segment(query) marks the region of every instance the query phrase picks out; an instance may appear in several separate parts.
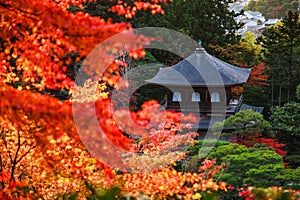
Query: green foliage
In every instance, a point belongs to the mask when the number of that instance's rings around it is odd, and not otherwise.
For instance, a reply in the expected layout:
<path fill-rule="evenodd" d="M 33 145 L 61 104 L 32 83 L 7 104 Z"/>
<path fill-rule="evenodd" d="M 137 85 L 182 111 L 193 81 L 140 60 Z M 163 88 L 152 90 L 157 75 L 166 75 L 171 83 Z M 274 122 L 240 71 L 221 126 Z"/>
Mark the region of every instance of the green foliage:
<path fill-rule="evenodd" d="M 298 168 L 296 167 L 300 166 L 300 159 L 299 150 L 297 151 L 293 150 L 295 151 L 289 151 L 291 152 L 289 153 L 293 155 L 288 155 L 285 157 L 285 160 L 291 168 Z"/>
<path fill-rule="evenodd" d="M 250 181 L 250 184 L 262 186 L 262 185 L 266 186 L 278 185 L 276 178 L 274 181 L 274 174 L 279 173 L 278 169 L 275 169 L 269 166 L 280 165 L 282 171 L 284 168 L 282 162 L 282 158 L 273 151 L 269 150 L 264 150 L 256 149 L 251 152 L 245 152 L 241 154 L 229 155 L 220 159 L 224 162 L 228 162 L 229 164 L 227 168 L 227 174 L 225 171 L 223 180 L 229 184 L 243 186 L 241 185 L 249 183 L 246 181 Z M 257 179 L 261 173 L 262 175 L 266 167 L 270 168 L 269 169 L 269 173 L 265 174 L 265 179 Z M 266 185 L 266 181 L 268 180 Z"/>
<path fill-rule="evenodd" d="M 299 13 L 296 11 L 289 11 L 283 19 L 278 24 L 274 25 L 263 31 L 262 35 L 257 39 L 258 43 L 262 45 L 265 48 L 264 53 L 265 61 L 269 69 L 269 76 L 270 84 L 272 84 L 272 97 L 273 103 L 279 102 L 278 103 L 279 106 L 283 102 L 288 102 L 296 96 L 293 94 L 296 89 L 296 87 L 300 82 L 299 78 L 300 72 L 299 64 L 300 64 L 299 54 L 300 52 L 299 46 L 300 42 L 300 22 Z"/>
<path fill-rule="evenodd" d="M 61 194 L 54 198 L 56 200 L 74 200 L 78 199 L 78 195 L 79 196 L 77 192 L 73 193 L 69 193 L 71 194 L 65 193 L 66 194 Z"/>
<path fill-rule="evenodd" d="M 233 19 L 237 14 L 228 10 L 228 5 L 234 1 L 232 0 L 226 0 L 222 1 L 216 0 L 208 0 L 204 1 L 200 0 L 174 0 L 173 2 L 167 5 L 163 6 L 165 13 L 164 15 L 157 15 L 151 16 L 151 14 L 145 12 L 141 13 L 131 21 L 134 27 L 163 27 L 178 31 L 192 38 L 197 41 L 201 39 L 205 48 L 211 53 L 213 53 L 208 47 L 208 45 L 213 44 L 224 45 L 237 42 L 240 38 L 234 33 L 242 26 Z M 177 56 L 172 55 L 169 53 L 156 50 L 152 50 L 153 55 L 160 61 L 168 65 L 172 65 L 179 61 Z M 182 48 L 182 44 L 178 44 L 178 48 Z"/>
<path fill-rule="evenodd" d="M 207 192 L 203 192 L 202 195 L 201 200 L 218 200 L 220 199 L 220 195 L 219 193 L 221 192 L 217 191 L 219 192 L 214 191 L 211 191 Z"/>
<path fill-rule="evenodd" d="M 281 178 L 277 175 L 281 173 L 280 172 L 285 170 L 282 164 L 283 163 L 278 164 L 268 164 L 260 166 L 257 168 L 253 168 L 249 169 L 247 173 L 246 172 L 247 178 L 244 179 L 244 182 L 250 185 L 253 185 L 257 187 L 264 187 L 268 186 L 281 185 Z M 271 185 L 270 185 L 270 181 L 273 184 Z"/>
<path fill-rule="evenodd" d="M 165 15 L 157 15 L 150 18 L 148 14 L 143 13 L 144 16 L 139 16 L 134 19 L 132 23 L 135 27 L 152 26 L 164 27 L 176 30 L 184 33 L 190 36 L 196 40 L 201 39 L 205 45 L 210 44 L 225 44 L 236 41 L 235 31 L 239 26 L 234 19 L 235 13 L 228 10 L 228 5 L 234 1 L 230 0 L 226 0 L 221 2 L 217 0 L 209 0 L 205 1 L 199 0 L 174 0 L 173 2 L 165 6 Z"/>
<path fill-rule="evenodd" d="M 278 179 L 279 179 L 287 185 L 291 186 L 293 189 L 298 190 L 300 189 L 300 175 L 299 177 L 300 171 L 300 167 L 299 167 L 295 169 L 287 169 L 286 168 L 285 173 L 279 174 L 276 175 Z"/>
<path fill-rule="evenodd" d="M 222 160 L 222 158 L 226 157 L 228 155 L 237 155 L 242 154 L 242 153 L 247 151 L 247 147 L 243 145 L 234 144 L 230 143 L 226 144 L 228 145 L 225 145 L 214 148 L 214 150 L 209 153 L 208 158 L 210 159 L 217 158 L 217 162 L 219 162 L 219 164 Z"/>
<path fill-rule="evenodd" d="M 271 127 L 268 121 L 265 120 L 261 114 L 251 110 L 245 110 L 241 111 L 236 113 L 236 114 L 229 117 L 223 122 L 215 123 L 214 128 L 215 130 L 220 128 L 225 127 L 232 129 L 233 129 L 233 131 L 228 133 L 222 133 L 224 134 L 222 135 L 243 137 L 251 133 L 262 133 L 270 129 Z"/>
<path fill-rule="evenodd" d="M 88 191 L 90 191 L 90 194 L 86 196 L 86 199 L 89 200 L 105 200 L 122 199 L 126 199 L 120 195 L 121 190 L 118 187 L 112 186 L 108 189 L 102 189 L 104 188 L 98 189 L 93 185 L 89 184 L 86 180 L 85 182 L 85 186 Z"/>
<path fill-rule="evenodd" d="M 226 45 L 225 44 L 237 42 L 240 38 L 234 33 L 242 26 L 234 20 L 234 17 L 238 15 L 228 9 L 230 3 L 234 2 L 234 0 L 226 0 L 222 1 L 216 0 L 208 0 L 204 1 L 200 0 L 174 0 L 171 4 L 161 6 L 165 12 L 164 16 L 159 14 L 153 15 L 148 12 L 137 12 L 135 17 L 132 19 L 127 19 L 114 13 L 106 11 L 114 4 L 112 1 L 98 1 L 87 3 L 85 7 L 82 9 L 71 7 L 71 11 L 76 12 L 81 11 L 90 13 L 93 16 L 100 16 L 106 20 L 110 19 L 114 22 L 130 22 L 134 28 L 151 27 L 163 27 L 178 31 L 189 36 L 198 41 L 200 38 L 203 42 L 203 45 L 206 47 L 210 44 Z M 167 52 L 159 50 L 149 50 L 159 61 L 167 65 L 172 65 L 181 60 L 179 57 Z M 126 2 L 130 5 L 133 2 Z"/>
<path fill-rule="evenodd" d="M 246 197 L 247 200 L 249 195 L 250 198 L 248 199 L 263 199 L 282 200 L 291 200 L 298 199 L 300 196 L 299 192 L 291 190 L 283 189 L 279 187 L 274 187 L 264 188 L 260 187 L 262 188 L 255 188 L 247 189 L 248 191 L 242 193 L 244 193 L 243 197 Z"/>
<path fill-rule="evenodd" d="M 226 146 L 230 143 L 226 141 L 215 140 L 211 140 L 207 139 L 209 140 L 205 140 L 205 147 L 203 146 L 204 140 L 200 140 L 195 143 L 194 145 L 189 147 L 187 151 L 188 151 L 188 153 L 185 159 L 177 162 L 175 169 L 178 171 L 187 172 L 198 172 L 198 169 L 203 160 L 203 156 L 198 155 L 202 152 L 199 151 L 200 149 L 205 151 L 206 152 L 204 149 L 206 148 L 215 147 L 226 145 Z"/>
<path fill-rule="evenodd" d="M 244 37 L 240 39 L 238 43 L 231 44 L 225 45 L 227 46 L 214 45 L 210 45 L 210 47 L 214 49 L 214 51 L 218 53 L 218 57 L 221 59 L 234 65 L 241 66 L 249 68 L 255 65 L 257 65 L 261 62 L 263 58 L 261 45 L 256 43 L 257 36 L 252 32 L 249 31 L 244 34 Z"/>
<path fill-rule="evenodd" d="M 277 185 L 278 186 L 282 186 L 281 182 L 282 178 L 276 176 L 280 174 L 284 174 L 285 169 L 283 165 L 282 159 L 274 150 L 257 148 L 248 148 L 244 146 L 235 144 L 230 144 L 217 147 L 207 156 L 211 159 L 216 158 L 219 163 L 226 163 L 226 168 L 224 172 L 219 175 L 220 180 L 224 181 L 232 185 L 241 187 L 245 184 L 249 184 L 252 186 L 260 186 L 265 187 Z"/>
<path fill-rule="evenodd" d="M 160 86 L 145 84 L 145 80 L 152 78 L 159 70 L 163 65 L 157 61 L 153 55 L 149 52 L 147 52 L 145 58 L 137 60 L 138 61 L 133 60 L 132 63 L 132 70 L 129 71 L 129 80 L 133 80 L 130 87 L 134 87 L 137 85 L 142 86 L 137 88 L 137 89 L 138 90 L 132 91 L 132 97 L 130 102 L 130 106 L 134 112 L 135 111 L 140 110 L 144 102 L 154 99 L 158 101 L 158 102 L 162 102 L 164 97 L 165 96 L 167 92 L 167 88 Z"/>
<path fill-rule="evenodd" d="M 290 102 L 292 103 L 288 103 L 281 107 L 275 107 L 271 109 L 271 118 L 270 116 L 272 126 L 276 133 L 276 134 L 279 138 L 286 137 L 300 136 L 300 122 L 299 124 L 300 118 L 300 112 L 299 114 L 300 108 L 300 103 Z"/>
<path fill-rule="evenodd" d="M 133 111 L 141 110 L 141 106 L 142 106 L 144 102 L 151 100 L 156 100 L 160 103 L 162 103 L 164 100 L 164 96 L 165 96 L 167 92 L 167 88 L 163 87 L 164 86 L 159 86 L 146 84 L 137 89 L 132 95 L 136 97 L 136 101 L 132 101 L 131 100 L 130 105 Z"/>
<path fill-rule="evenodd" d="M 300 103 L 290 102 L 292 103 L 288 103 L 281 107 L 275 107 L 271 109 L 271 113 L 270 120 L 278 141 L 286 144 L 285 150 L 287 151 L 286 161 L 290 167 L 295 168 L 300 166 L 300 156 L 299 158 L 300 150 L 300 123 L 299 125 L 300 117 Z"/>
<path fill-rule="evenodd" d="M 200 148 L 204 148 L 202 147 L 204 140 L 200 140 L 198 141 L 194 144 L 195 145 L 189 147 L 188 150 L 189 153 L 187 154 L 192 156 L 194 155 L 198 155 L 199 151 Z M 227 145 L 230 143 L 226 141 L 214 140 L 205 140 L 206 147 L 207 146 L 211 146 L 218 147 L 220 146 Z"/>
<path fill-rule="evenodd" d="M 110 188 L 106 189 L 105 189 L 101 187 L 100 188 L 94 185 L 89 183 L 86 181 L 84 181 L 84 186 L 87 190 L 88 191 L 86 195 L 85 193 L 85 199 L 90 200 L 112 200 L 117 199 L 119 200 L 128 199 L 124 196 L 120 195 L 121 189 L 115 186 L 111 186 Z M 73 192 L 75 193 L 67 193 L 59 195 L 54 199 L 56 200 L 73 200 L 82 199 L 78 197 L 80 196 L 78 192 Z"/>
<path fill-rule="evenodd" d="M 248 85 L 244 85 L 244 89 L 243 94 L 244 103 L 255 106 L 261 106 L 265 107 L 269 106 L 268 100 L 269 98 L 268 94 L 266 90 L 266 87 L 262 86 Z"/>
<path fill-rule="evenodd" d="M 279 186 L 285 188 L 289 188 L 298 189 L 300 181 L 299 172 L 300 168 L 294 169 L 285 169 L 282 158 L 271 148 L 266 146 L 258 145 L 253 148 L 248 148 L 245 146 L 222 141 L 218 141 L 212 151 L 207 155 L 208 159 L 216 159 L 217 163 L 220 164 L 224 163 L 226 166 L 225 170 L 219 173 L 215 178 L 219 181 L 224 181 L 228 184 L 235 186 L 242 187 L 246 184 L 257 187 L 264 187 Z M 190 158 L 186 164 L 193 164 L 201 162 L 198 156 L 199 148 L 201 148 L 203 141 L 199 141 L 194 146 L 189 148 L 189 154 Z M 225 194 L 226 198 L 231 199 L 235 196 L 237 196 L 235 192 L 231 192 L 230 194 Z M 205 142 L 211 142 L 213 146 L 215 141 L 211 140 Z"/>

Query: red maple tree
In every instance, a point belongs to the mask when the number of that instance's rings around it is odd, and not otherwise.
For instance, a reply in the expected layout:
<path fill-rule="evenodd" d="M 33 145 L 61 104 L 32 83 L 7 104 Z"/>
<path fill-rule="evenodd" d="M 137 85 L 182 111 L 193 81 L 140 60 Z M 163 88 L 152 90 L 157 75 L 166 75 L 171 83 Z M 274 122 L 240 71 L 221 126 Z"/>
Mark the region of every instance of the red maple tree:
<path fill-rule="evenodd" d="M 74 89 L 74 82 L 67 73 L 71 60 L 66 58 L 67 54 L 77 53 L 81 59 L 89 54 L 94 47 L 108 38 L 125 30 L 131 29 L 131 25 L 127 23 L 114 23 L 104 20 L 99 17 L 92 17 L 86 13 L 80 12 L 72 13 L 68 10 L 70 6 L 82 6 L 87 0 L 63 0 L 59 1 L 53 0 L 0 0 L 0 93 L 0 128 L 1 134 L 0 177 L 1 199 L 36 198 L 40 195 L 46 195 L 48 199 L 68 187 L 67 191 L 82 190 L 80 182 L 83 177 L 96 181 L 103 175 L 103 169 L 106 174 L 113 176 L 109 168 L 91 157 L 79 139 L 72 115 L 72 101 L 61 101 L 55 98 L 40 94 L 47 89 Z M 110 102 L 108 98 L 100 98 L 96 103 L 98 114 L 107 128 L 106 133 L 111 141 L 123 148 L 129 147 L 133 141 L 125 137 L 117 127 L 107 125 L 111 117 Z M 167 1 L 150 0 L 152 1 L 118 1 L 112 10 L 121 14 L 126 14 L 120 9 L 125 8 L 134 14 L 135 10 L 149 10 L 153 13 L 163 13 L 159 5 Z M 136 47 L 138 51 L 128 53 L 133 57 L 140 57 L 146 55 L 142 48 L 149 40 L 140 36 L 131 35 L 135 42 L 126 45 Z M 99 49 L 103 52 L 98 59 L 104 61 L 108 60 L 108 64 L 115 66 L 114 59 L 105 52 L 113 49 Z M 25 185 L 29 187 L 30 193 L 23 194 L 17 188 Z M 104 63 L 93 70 L 102 70 L 108 65 Z M 103 185 L 107 184 L 108 179 L 101 179 Z M 106 80 L 114 80 L 108 74 Z M 135 4 L 129 7 L 127 2 Z"/>
<path fill-rule="evenodd" d="M 268 78 L 268 74 L 266 72 L 267 69 L 265 65 L 267 64 L 263 62 L 257 65 L 252 67 L 252 70 L 250 74 L 249 78 L 247 82 L 247 85 L 264 86 L 268 86 L 269 84 L 267 82 Z"/>
<path fill-rule="evenodd" d="M 252 147 L 256 145 L 254 144 L 264 144 L 268 146 L 273 148 L 276 152 L 277 154 L 281 156 L 285 156 L 287 152 L 279 148 L 286 146 L 285 144 L 281 143 L 279 143 L 276 139 L 272 138 L 266 138 L 261 135 L 263 134 L 252 133 L 254 134 L 248 134 L 244 137 L 243 138 L 239 137 L 235 137 L 231 138 L 231 141 L 235 143 L 244 145 L 248 147 Z"/>

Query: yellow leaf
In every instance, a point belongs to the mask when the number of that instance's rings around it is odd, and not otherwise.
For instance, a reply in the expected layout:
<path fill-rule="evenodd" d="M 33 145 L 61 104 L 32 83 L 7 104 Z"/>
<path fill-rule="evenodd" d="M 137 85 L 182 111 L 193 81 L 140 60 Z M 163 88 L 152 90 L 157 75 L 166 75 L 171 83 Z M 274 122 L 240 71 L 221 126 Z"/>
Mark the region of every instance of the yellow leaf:
<path fill-rule="evenodd" d="M 200 200 L 201 196 L 201 194 L 199 193 L 195 193 L 192 197 L 192 199 L 196 200 Z"/>
<path fill-rule="evenodd" d="M 5 54 L 10 54 L 10 49 L 5 49 L 4 53 L 5 51 Z"/>

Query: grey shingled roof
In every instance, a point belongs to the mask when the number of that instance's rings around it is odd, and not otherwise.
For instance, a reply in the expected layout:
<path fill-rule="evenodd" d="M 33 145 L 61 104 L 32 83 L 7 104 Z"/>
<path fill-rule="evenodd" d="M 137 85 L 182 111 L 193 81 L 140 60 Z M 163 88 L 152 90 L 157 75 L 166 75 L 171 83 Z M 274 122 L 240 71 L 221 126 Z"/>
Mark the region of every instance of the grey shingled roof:
<path fill-rule="evenodd" d="M 147 83 L 162 85 L 189 86 L 212 86 L 235 85 L 245 83 L 247 80 L 252 69 L 244 68 L 240 68 L 224 62 L 209 54 L 202 48 L 197 48 L 195 52 L 187 58 L 171 67 L 161 68 L 159 71 L 152 79 L 146 80 Z"/>
<path fill-rule="evenodd" d="M 263 113 L 264 107 L 260 107 L 248 105 L 246 104 L 242 104 L 240 108 L 239 107 L 238 111 L 248 110 L 252 110 L 261 114 Z"/>

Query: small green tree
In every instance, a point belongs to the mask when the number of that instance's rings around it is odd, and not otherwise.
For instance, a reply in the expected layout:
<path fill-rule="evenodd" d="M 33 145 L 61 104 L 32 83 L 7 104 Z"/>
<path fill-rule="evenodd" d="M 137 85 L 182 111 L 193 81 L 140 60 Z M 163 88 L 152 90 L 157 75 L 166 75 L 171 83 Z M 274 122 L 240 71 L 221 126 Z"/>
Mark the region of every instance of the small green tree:
<path fill-rule="evenodd" d="M 215 123 L 214 128 L 215 130 L 224 127 L 228 128 L 233 130 L 231 132 L 223 133 L 223 136 L 236 136 L 240 138 L 244 138 L 247 134 L 256 134 L 263 133 L 269 130 L 270 130 L 271 127 L 269 122 L 265 120 L 261 114 L 257 112 L 250 110 L 243 110 L 228 118 L 223 122 Z"/>
<path fill-rule="evenodd" d="M 224 181 L 228 184 L 235 186 L 242 187 L 246 184 L 257 187 L 263 187 L 280 186 L 285 188 L 289 188 L 293 183 L 293 188 L 296 189 L 299 187 L 298 182 L 299 178 L 290 178 L 294 175 L 300 170 L 298 168 L 297 170 L 291 169 L 285 169 L 282 158 L 271 148 L 263 145 L 257 146 L 253 148 L 248 148 L 242 145 L 230 143 L 216 147 L 209 153 L 208 158 L 211 159 L 216 159 L 219 164 L 224 163 L 226 164 L 226 169 L 217 177 L 222 181 Z"/>

